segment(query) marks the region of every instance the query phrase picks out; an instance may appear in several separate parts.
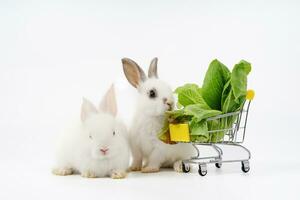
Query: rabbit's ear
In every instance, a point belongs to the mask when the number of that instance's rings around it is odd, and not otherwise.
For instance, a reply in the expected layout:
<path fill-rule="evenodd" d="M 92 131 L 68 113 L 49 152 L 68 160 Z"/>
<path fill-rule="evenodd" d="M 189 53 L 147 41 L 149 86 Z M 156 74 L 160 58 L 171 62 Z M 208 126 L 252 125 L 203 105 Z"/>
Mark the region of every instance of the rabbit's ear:
<path fill-rule="evenodd" d="M 96 114 L 98 112 L 96 108 L 90 101 L 85 98 L 83 98 L 83 100 L 81 108 L 81 119 L 83 123 L 91 114 Z"/>
<path fill-rule="evenodd" d="M 99 106 L 99 110 L 104 112 L 112 114 L 114 116 L 118 115 L 117 114 L 117 105 L 115 91 L 113 83 L 102 99 L 100 104 Z"/>
<path fill-rule="evenodd" d="M 132 60 L 128 58 L 123 58 L 122 61 L 124 73 L 126 77 L 130 84 L 136 88 L 137 88 L 140 83 L 146 80 L 146 76 L 143 70 L 139 67 L 137 63 L 136 63 Z"/>
<path fill-rule="evenodd" d="M 150 67 L 149 65 L 148 76 L 150 78 L 155 77 L 153 78 L 158 78 L 157 70 L 157 66 L 158 58 L 155 57 L 151 62 Z"/>

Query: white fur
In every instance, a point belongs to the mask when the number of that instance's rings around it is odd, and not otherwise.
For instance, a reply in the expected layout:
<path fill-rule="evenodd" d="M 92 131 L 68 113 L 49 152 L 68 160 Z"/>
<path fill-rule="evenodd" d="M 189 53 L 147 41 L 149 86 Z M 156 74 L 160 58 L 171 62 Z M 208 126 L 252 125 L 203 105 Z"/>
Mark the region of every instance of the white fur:
<path fill-rule="evenodd" d="M 170 107 L 165 103 L 163 99 L 166 98 L 168 103 L 174 104 L 174 99 L 172 90 L 166 83 L 158 79 L 156 74 L 156 76 L 139 81 L 139 83 L 136 87 L 139 93 L 137 107 L 134 119 L 130 129 L 130 142 L 133 155 L 133 162 L 131 168 L 133 170 L 138 170 L 143 167 L 142 171 L 147 172 L 158 171 L 160 167 L 173 167 L 177 171 L 181 171 L 181 165 L 177 165 L 182 160 L 190 158 L 195 152 L 194 148 L 189 144 L 182 144 L 170 145 L 164 143 L 158 139 L 157 135 L 163 126 L 164 118 L 164 114 Z M 148 91 L 154 88 L 157 92 L 157 97 L 154 99 L 149 98 Z M 130 64 L 135 62 L 126 62 Z M 130 67 L 129 65 L 124 67 Z"/>
<path fill-rule="evenodd" d="M 115 118 L 114 113 L 107 113 L 100 111 L 95 112 L 94 109 L 86 110 L 86 108 L 90 108 L 94 106 L 88 106 L 85 104 L 91 104 L 86 100 L 84 100 L 82 108 L 82 113 L 88 112 L 88 115 L 82 115 L 87 117 L 80 120 L 62 134 L 62 136 L 59 141 L 56 152 L 56 164 L 53 173 L 60 175 L 68 175 L 74 173 L 78 173 L 87 178 L 111 176 L 114 178 L 123 178 L 129 165 L 130 149 L 126 137 L 127 133 L 126 128 L 122 122 Z M 99 150 L 105 148 L 109 148 L 108 153 L 105 155 Z"/>

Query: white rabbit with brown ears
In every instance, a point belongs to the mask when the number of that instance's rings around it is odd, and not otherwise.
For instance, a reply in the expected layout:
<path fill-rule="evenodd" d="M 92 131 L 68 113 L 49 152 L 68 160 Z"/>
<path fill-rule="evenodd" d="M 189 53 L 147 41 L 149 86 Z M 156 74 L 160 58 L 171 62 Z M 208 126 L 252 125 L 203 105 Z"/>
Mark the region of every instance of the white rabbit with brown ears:
<path fill-rule="evenodd" d="M 129 131 L 130 137 L 130 143 L 133 156 L 133 161 L 130 169 L 133 171 L 138 171 L 140 170 L 145 173 L 158 172 L 161 167 L 173 167 L 175 171 L 182 172 L 182 160 L 186 159 L 195 153 L 193 147 L 189 144 L 177 144 L 173 145 L 165 144 L 157 138 L 157 135 L 163 126 L 165 111 L 173 109 L 174 103 L 173 93 L 168 84 L 158 78 L 157 71 L 157 63 L 158 59 L 154 58 L 151 63 L 148 72 L 148 78 L 136 62 L 128 58 L 122 58 L 123 69 L 126 77 L 130 84 L 138 90 L 138 97 L 135 116 L 134 117 L 133 122 Z"/>
<path fill-rule="evenodd" d="M 79 173 L 83 177 L 89 178 L 104 177 L 109 176 L 116 179 L 125 177 L 129 165 L 130 151 L 127 139 L 127 133 L 126 128 L 123 123 L 116 119 L 117 109 L 114 87 L 112 86 L 105 95 L 98 109 L 89 101 L 87 99 L 83 99 L 81 111 L 81 119 L 69 129 L 63 133 L 57 147 L 56 156 L 56 164 L 53 173 L 57 175 L 70 175 L 74 173 Z"/>

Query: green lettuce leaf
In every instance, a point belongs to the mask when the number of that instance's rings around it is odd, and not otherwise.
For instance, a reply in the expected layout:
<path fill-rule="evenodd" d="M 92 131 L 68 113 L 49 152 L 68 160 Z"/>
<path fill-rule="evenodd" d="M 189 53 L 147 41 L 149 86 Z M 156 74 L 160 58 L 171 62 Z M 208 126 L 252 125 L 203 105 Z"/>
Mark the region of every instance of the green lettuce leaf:
<path fill-rule="evenodd" d="M 247 90 L 247 75 L 250 73 L 251 69 L 251 64 L 246 61 L 243 60 L 234 66 L 234 67 L 232 71 L 231 80 L 232 89 L 235 99 L 237 103 L 241 103 L 239 100 L 240 97 L 245 96 L 246 96 Z"/>
<path fill-rule="evenodd" d="M 209 107 L 202 97 L 201 90 L 198 85 L 194 84 L 185 84 L 184 86 L 178 87 L 175 91 L 178 95 L 178 101 L 181 106 L 187 106 L 193 104 L 202 104 L 202 106 L 208 109 L 209 109 Z"/>
<path fill-rule="evenodd" d="M 185 112 L 187 115 L 191 115 L 199 121 L 204 120 L 202 119 L 207 119 L 207 118 L 215 116 L 222 113 L 221 111 L 217 110 L 213 110 L 204 108 L 202 104 L 196 104 L 192 105 L 189 105 L 184 108 Z"/>
<path fill-rule="evenodd" d="M 207 142 L 209 139 L 208 128 L 206 119 L 199 122 L 195 117 L 189 124 L 190 130 L 190 136 L 192 141 L 197 142 Z"/>
<path fill-rule="evenodd" d="M 221 105 L 221 109 L 223 113 L 227 113 L 236 111 L 240 109 L 243 105 L 245 101 L 247 92 L 247 75 L 250 73 L 251 69 L 251 64 L 243 60 L 234 66 L 234 67 L 231 74 L 231 77 L 225 85 L 222 94 Z"/>
<path fill-rule="evenodd" d="M 216 59 L 215 58 L 210 64 L 205 76 L 202 88 L 202 96 L 205 101 L 209 106 L 211 108 L 217 110 L 221 110 L 221 101 L 223 89 L 225 85 L 230 78 L 230 72 L 226 66 Z"/>
<path fill-rule="evenodd" d="M 223 138 L 225 134 L 225 132 L 223 131 L 218 131 L 216 132 L 211 132 L 209 136 L 210 136 L 209 142 L 215 143 L 221 141 Z M 212 131 L 217 130 L 223 129 L 222 128 L 222 122 L 219 120 L 213 120 L 208 122 L 208 130 Z"/>

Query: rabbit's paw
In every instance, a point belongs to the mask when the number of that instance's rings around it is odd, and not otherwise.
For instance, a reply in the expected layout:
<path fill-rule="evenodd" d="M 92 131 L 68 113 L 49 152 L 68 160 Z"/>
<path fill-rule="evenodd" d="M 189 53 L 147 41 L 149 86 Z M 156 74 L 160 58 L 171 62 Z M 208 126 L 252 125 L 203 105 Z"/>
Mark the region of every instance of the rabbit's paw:
<path fill-rule="evenodd" d="M 180 160 L 178 161 L 176 161 L 173 165 L 173 169 L 177 172 L 182 173 L 183 172 L 182 165 L 182 161 Z"/>
<path fill-rule="evenodd" d="M 82 172 L 81 175 L 82 177 L 87 178 L 96 178 L 97 177 L 95 173 L 92 171 L 87 170 L 87 171 Z"/>
<path fill-rule="evenodd" d="M 65 176 L 73 174 L 73 170 L 70 168 L 56 168 L 52 170 L 52 173 L 55 175 L 61 176 Z"/>
<path fill-rule="evenodd" d="M 155 167 L 145 166 L 147 167 L 143 167 L 141 171 L 143 173 L 152 173 L 159 172 L 160 168 L 159 170 L 159 167 Z"/>
<path fill-rule="evenodd" d="M 113 171 L 111 175 L 111 178 L 114 179 L 122 179 L 126 177 L 127 175 L 127 173 L 123 171 Z"/>
<path fill-rule="evenodd" d="M 130 171 L 141 171 L 141 166 L 131 166 L 130 169 Z"/>

